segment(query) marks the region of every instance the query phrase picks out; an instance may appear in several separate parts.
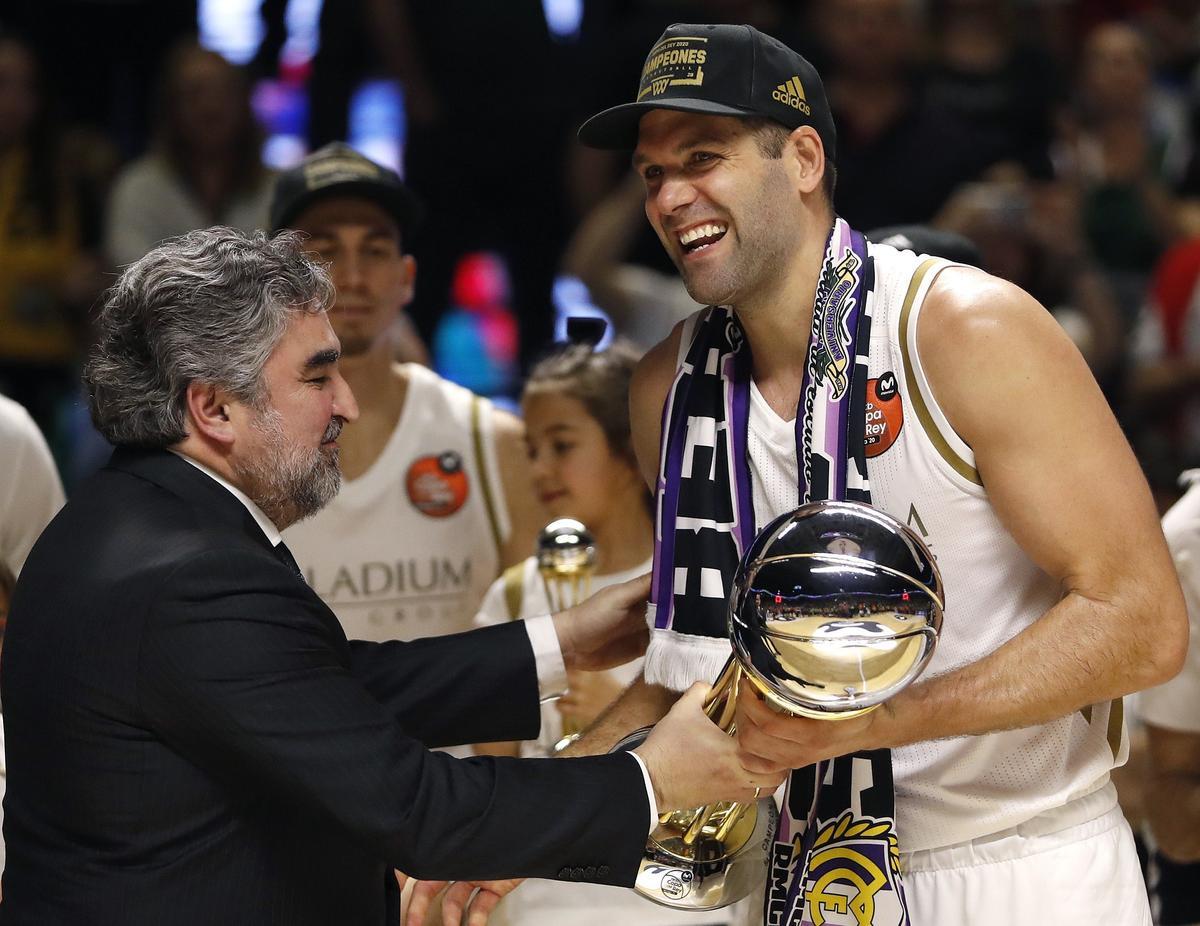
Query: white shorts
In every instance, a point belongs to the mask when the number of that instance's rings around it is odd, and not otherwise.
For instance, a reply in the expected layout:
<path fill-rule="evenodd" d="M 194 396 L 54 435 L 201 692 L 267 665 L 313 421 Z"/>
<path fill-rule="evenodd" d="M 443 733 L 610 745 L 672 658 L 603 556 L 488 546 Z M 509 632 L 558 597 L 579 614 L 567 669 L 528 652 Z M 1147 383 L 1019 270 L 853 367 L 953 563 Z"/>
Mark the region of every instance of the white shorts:
<path fill-rule="evenodd" d="M 1006 831 L 963 844 L 901 856 L 905 888 L 912 926 L 1096 926 L 1151 926 L 1150 908 L 1130 828 L 1117 806 L 1095 818 L 1055 831 L 1053 811 Z"/>

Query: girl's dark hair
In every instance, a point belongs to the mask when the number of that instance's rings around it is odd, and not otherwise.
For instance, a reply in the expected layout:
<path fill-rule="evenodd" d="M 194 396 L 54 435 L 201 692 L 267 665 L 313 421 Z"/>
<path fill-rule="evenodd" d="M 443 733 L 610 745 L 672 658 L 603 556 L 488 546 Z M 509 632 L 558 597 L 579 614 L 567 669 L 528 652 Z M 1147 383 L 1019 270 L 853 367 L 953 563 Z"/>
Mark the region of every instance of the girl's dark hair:
<path fill-rule="evenodd" d="M 629 390 L 631 377 L 639 356 L 630 344 L 617 341 L 604 351 L 595 351 L 590 345 L 573 343 L 560 346 L 535 365 L 528 378 L 524 390 L 525 394 L 541 388 L 549 388 L 575 399 L 583 404 L 589 415 L 599 423 L 612 450 L 624 458 L 637 471 L 638 467 L 632 444 L 629 408 Z"/>

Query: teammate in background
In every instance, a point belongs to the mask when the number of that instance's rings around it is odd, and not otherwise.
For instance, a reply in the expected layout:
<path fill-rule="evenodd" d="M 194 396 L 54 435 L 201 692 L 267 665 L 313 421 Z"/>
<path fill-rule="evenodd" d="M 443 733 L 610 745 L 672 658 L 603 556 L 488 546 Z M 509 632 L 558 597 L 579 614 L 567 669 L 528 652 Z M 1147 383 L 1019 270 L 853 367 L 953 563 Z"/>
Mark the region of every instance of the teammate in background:
<path fill-rule="evenodd" d="M 1163 518 L 1163 527 L 1182 585 L 1192 631 L 1192 639 L 1184 670 L 1170 682 L 1139 694 L 1136 703 L 1140 719 L 1145 723 L 1149 749 L 1150 777 L 1145 789 L 1145 806 L 1156 845 L 1151 872 L 1151 893 L 1155 900 L 1156 921 L 1163 926 L 1189 926 L 1200 923 L 1200 892 L 1197 888 L 1200 871 L 1200 471 L 1192 470 L 1180 477 L 1190 488 Z"/>
<path fill-rule="evenodd" d="M 593 117 L 579 132 L 587 145 L 629 149 L 646 186 L 646 214 L 696 301 L 713 306 L 683 323 L 641 362 L 631 387 L 632 433 L 645 478 L 660 493 L 651 638 L 644 675 L 577 745 L 580 751 L 603 751 L 626 732 L 657 719 L 691 681 L 713 679 L 730 652 L 721 617 L 739 547 L 752 530 L 810 498 L 866 500 L 917 529 L 937 555 L 948 597 L 944 633 L 925 678 L 866 716 L 831 724 L 776 714 L 743 688 L 736 724 L 746 769 L 803 769 L 822 759 L 856 756 L 833 796 L 856 821 L 868 816 L 898 840 L 898 866 L 888 865 L 890 843 L 871 836 L 885 861 L 868 880 L 831 862 L 805 890 L 802 846 L 812 775 L 794 774 L 768 883 L 767 921 L 795 926 L 834 892 L 874 923 L 1149 923 L 1149 910 L 1129 828 L 1120 814 L 1108 771 L 1125 758 L 1120 696 L 1170 679 L 1180 668 L 1187 642 L 1183 602 L 1144 479 L 1085 363 L 1047 312 L 1022 290 L 975 269 L 867 242 L 833 214 L 835 131 L 820 78 L 806 59 L 746 26 L 673 25 L 648 56 L 637 100 Z M 860 860 L 863 829 L 835 830 L 822 810 L 821 837 Z"/>
<path fill-rule="evenodd" d="M 315 517 L 287 530 L 286 539 L 311 585 L 332 608 L 351 638 L 379 641 L 425 637 L 467 630 L 485 591 L 501 569 L 528 556 L 540 523 L 525 467 L 524 429 L 518 419 L 419 365 L 394 363 L 393 324 L 414 293 L 416 264 L 405 248 L 420 215 L 417 200 L 396 174 L 337 142 L 319 150 L 277 180 L 271 211 L 271 229 L 294 228 L 309 234 L 309 247 L 327 261 L 337 292 L 329 319 L 342 344 L 341 368 L 359 403 L 361 418 L 343 434 L 341 458 L 345 480 L 338 497 Z"/>
<path fill-rule="evenodd" d="M 568 517 L 582 521 L 595 536 L 598 562 L 591 584 L 592 592 L 649 572 L 654 540 L 649 498 L 631 444 L 629 417 L 629 382 L 639 354 L 619 342 L 605 351 L 595 351 L 587 344 L 568 344 L 536 364 L 521 396 L 529 463 L 535 491 L 548 519 Z M 523 926 L 601 926 L 617 923 L 655 926 L 726 921 L 722 914 L 686 914 L 658 907 L 624 889 L 530 881 L 498 907 L 494 921 Z M 568 672 L 568 691 L 561 699 L 543 704 L 541 736 L 535 742 L 488 744 L 476 747 L 477 752 L 500 755 L 551 756 L 564 731 L 564 718 L 579 729 L 591 723 L 641 672 L 641 658 L 608 672 Z M 550 602 L 534 556 L 509 568 L 489 589 L 475 622 L 478 627 L 544 613 Z"/>

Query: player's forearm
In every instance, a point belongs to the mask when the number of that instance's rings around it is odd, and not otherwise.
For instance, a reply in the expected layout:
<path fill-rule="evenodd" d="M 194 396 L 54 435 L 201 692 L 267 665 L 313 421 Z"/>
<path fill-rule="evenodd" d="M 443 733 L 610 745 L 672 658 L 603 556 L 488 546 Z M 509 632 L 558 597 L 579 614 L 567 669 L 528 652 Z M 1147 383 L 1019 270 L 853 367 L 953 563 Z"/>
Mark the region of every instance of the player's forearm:
<path fill-rule="evenodd" d="M 892 699 L 877 720 L 877 732 L 892 746 L 959 735 L 979 734 L 1046 723 L 1092 704 L 1098 704 L 1165 681 L 1177 672 L 1186 646 L 1186 619 L 1179 590 L 1166 583 L 1136 600 L 1097 601 L 1072 592 L 1037 621 L 982 660 L 919 683 Z"/>
<path fill-rule="evenodd" d="M 639 728 L 657 723 L 668 711 L 679 697 L 679 693 L 654 685 L 648 684 L 640 677 L 573 743 L 560 754 L 566 757 L 606 753 L 627 734 Z"/>
<path fill-rule="evenodd" d="M 1196 825 L 1200 818 L 1200 775 L 1177 773 L 1157 773 L 1151 777 L 1151 787 L 1147 797 L 1147 811 L 1157 844 L 1165 855 L 1178 862 L 1200 862 L 1200 828 Z"/>

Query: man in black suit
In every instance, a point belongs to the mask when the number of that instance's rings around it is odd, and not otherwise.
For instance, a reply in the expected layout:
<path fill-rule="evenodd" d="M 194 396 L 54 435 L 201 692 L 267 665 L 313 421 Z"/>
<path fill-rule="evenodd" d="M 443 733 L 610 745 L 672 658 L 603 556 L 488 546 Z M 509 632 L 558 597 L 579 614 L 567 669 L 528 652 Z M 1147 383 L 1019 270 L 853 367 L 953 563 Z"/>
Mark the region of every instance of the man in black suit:
<path fill-rule="evenodd" d="M 1 673 L 8 752 L 4 831 L 8 849 L 0 924 L 392 924 L 398 915 L 393 867 L 424 878 L 484 879 L 526 876 L 631 884 L 654 810 L 741 798 L 778 780 L 743 772 L 732 745 L 699 711 L 700 690 L 632 755 L 573 760 L 456 760 L 423 747 L 537 736 L 539 686 L 567 666 L 593 669 L 633 653 L 644 637 L 637 606 L 646 583 L 630 582 L 568 614 L 440 639 L 380 644 L 348 643 L 333 615 L 304 583 L 278 531 L 319 509 L 338 489 L 337 436 L 358 409 L 337 367 L 339 346 L 325 315 L 331 283 L 290 233 L 271 240 L 214 228 L 168 242 L 125 270 L 100 314 L 98 340 L 85 373 L 94 421 L 117 449 L 109 465 L 79 490 L 37 542 L 15 591 Z"/>

